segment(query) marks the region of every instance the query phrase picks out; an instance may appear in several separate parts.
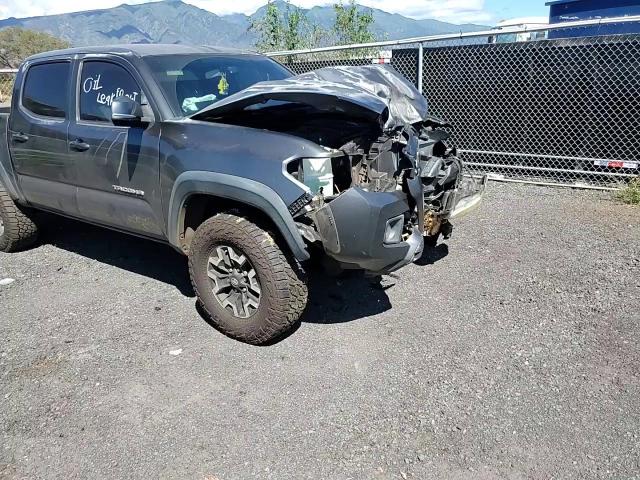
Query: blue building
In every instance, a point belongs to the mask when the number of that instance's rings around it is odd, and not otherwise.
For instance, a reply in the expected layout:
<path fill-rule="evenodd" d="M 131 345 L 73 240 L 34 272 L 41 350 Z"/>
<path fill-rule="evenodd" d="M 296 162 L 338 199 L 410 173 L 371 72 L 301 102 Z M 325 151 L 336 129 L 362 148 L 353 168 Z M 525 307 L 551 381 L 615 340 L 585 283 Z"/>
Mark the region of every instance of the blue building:
<path fill-rule="evenodd" d="M 587 20 L 635 15 L 640 15 L 640 0 L 556 0 L 545 3 L 550 7 L 549 24 L 555 24 L 572 21 Z M 614 24 L 550 31 L 549 38 L 561 38 L 583 36 L 640 33 L 640 22 L 629 22 L 625 23 Z"/>

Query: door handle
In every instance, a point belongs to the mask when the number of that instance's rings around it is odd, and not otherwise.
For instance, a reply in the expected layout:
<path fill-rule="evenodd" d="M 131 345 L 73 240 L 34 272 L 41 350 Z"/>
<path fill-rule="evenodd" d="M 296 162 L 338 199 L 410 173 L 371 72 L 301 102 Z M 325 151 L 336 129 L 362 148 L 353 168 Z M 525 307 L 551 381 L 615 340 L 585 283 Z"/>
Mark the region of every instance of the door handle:
<path fill-rule="evenodd" d="M 21 132 L 19 133 L 13 133 L 12 136 L 12 140 L 19 143 L 23 143 L 27 142 L 29 138 L 27 134 L 26 136 L 25 134 Z"/>
<path fill-rule="evenodd" d="M 81 152 L 89 150 L 90 146 L 89 144 L 84 142 L 80 139 L 76 139 L 76 140 L 69 142 L 69 144 L 70 148 L 79 152 Z"/>

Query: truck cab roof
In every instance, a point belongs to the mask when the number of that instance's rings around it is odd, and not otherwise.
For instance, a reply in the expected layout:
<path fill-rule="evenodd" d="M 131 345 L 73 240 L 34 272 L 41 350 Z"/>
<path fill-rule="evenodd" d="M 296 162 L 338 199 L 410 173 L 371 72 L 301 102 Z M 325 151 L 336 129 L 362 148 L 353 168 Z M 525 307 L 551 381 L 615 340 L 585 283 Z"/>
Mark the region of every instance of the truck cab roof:
<path fill-rule="evenodd" d="M 256 54 L 256 52 L 246 50 L 223 47 L 209 46 L 197 46 L 173 44 L 119 44 L 121 45 L 79 47 L 50 51 L 37 54 L 29 57 L 26 61 L 62 56 L 67 56 L 89 54 L 111 54 L 127 56 L 144 57 L 164 55 L 207 54 L 227 54 L 231 55 Z"/>

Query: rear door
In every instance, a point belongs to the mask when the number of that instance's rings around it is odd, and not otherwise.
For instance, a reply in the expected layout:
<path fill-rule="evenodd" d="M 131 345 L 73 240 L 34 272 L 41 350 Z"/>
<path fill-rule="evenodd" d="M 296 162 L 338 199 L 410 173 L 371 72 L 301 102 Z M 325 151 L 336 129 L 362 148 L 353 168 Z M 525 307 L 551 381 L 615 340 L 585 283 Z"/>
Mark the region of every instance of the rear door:
<path fill-rule="evenodd" d="M 132 66 L 118 57 L 85 57 L 78 63 L 75 113 L 69 125 L 69 148 L 77 170 L 77 197 L 80 216 L 103 224 L 146 236 L 163 237 L 159 188 L 159 147 L 160 123 L 153 122 L 140 126 L 115 126 L 111 120 L 111 103 L 116 97 L 126 95 L 142 104 L 152 118 L 154 109 L 148 103 L 141 80 Z"/>
<path fill-rule="evenodd" d="M 11 113 L 9 129 L 9 144 L 17 176 L 27 200 L 32 204 L 69 214 L 76 214 L 75 195 L 75 170 L 68 151 L 67 140 L 69 121 L 72 64 L 70 59 L 43 61 L 27 65 L 20 91 L 20 97 Z"/>

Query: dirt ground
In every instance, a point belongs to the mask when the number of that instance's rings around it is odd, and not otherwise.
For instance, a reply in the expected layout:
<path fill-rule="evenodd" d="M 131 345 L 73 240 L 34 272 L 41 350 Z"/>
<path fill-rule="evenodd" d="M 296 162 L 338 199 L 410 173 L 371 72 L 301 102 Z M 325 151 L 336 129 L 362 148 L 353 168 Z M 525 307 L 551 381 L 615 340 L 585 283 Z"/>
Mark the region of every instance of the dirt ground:
<path fill-rule="evenodd" d="M 46 218 L 42 242 L 36 249 L 16 254 L 0 254 L 0 278 L 16 280 L 0 287 L 0 478 L 170 478 L 207 480 L 264 479 L 533 479 L 640 478 L 640 208 L 616 204 L 606 193 L 491 183 L 483 206 L 457 224 L 452 239 L 377 287 L 358 274 L 334 280 L 312 272 L 312 299 L 298 331 L 270 347 L 251 347 L 227 338 L 208 325 L 197 312 L 184 259 L 168 247 L 55 217 Z"/>

